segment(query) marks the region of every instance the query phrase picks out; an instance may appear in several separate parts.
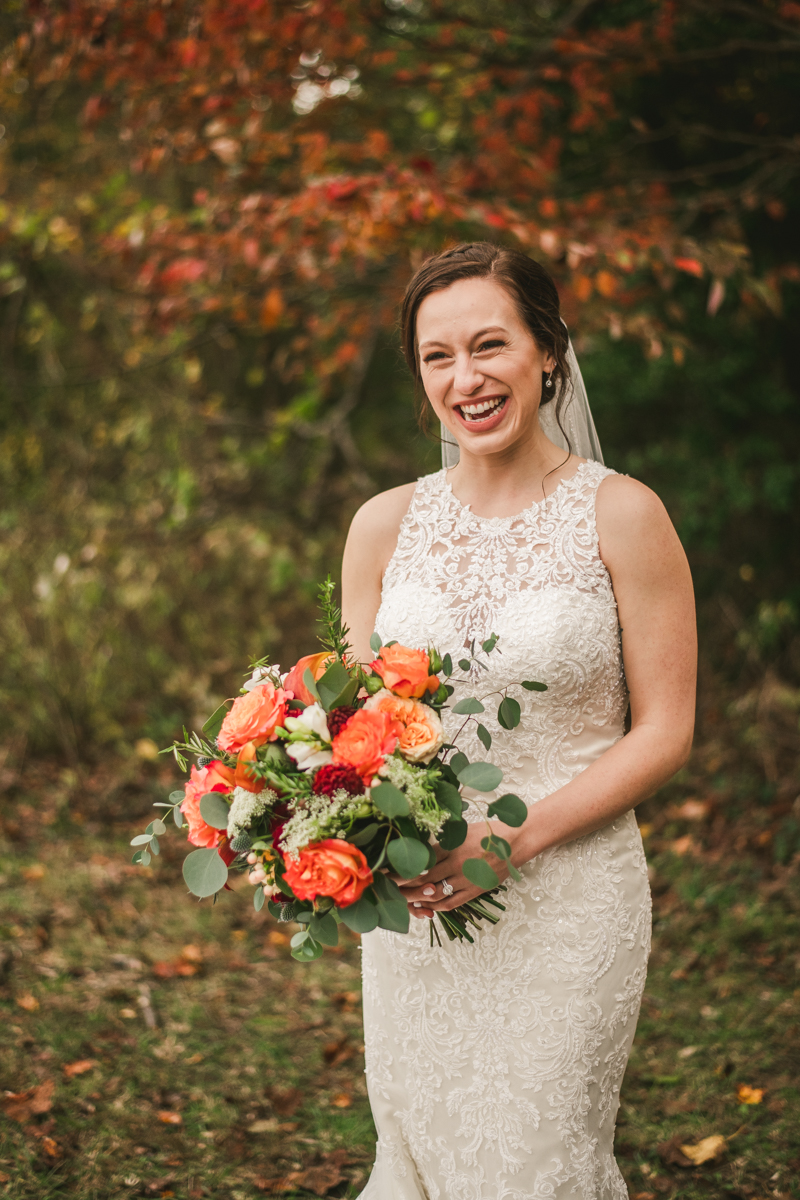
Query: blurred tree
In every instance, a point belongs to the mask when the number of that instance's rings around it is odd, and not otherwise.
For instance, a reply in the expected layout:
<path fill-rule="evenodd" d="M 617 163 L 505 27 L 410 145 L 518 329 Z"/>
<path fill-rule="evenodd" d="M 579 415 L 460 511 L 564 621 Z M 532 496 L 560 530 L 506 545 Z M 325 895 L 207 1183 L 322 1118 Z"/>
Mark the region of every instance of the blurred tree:
<path fill-rule="evenodd" d="M 480 236 L 521 245 L 554 271 L 585 370 L 609 462 L 655 485 L 678 521 L 727 654 L 797 669 L 798 358 L 791 332 L 798 305 L 796 66 L 800 40 L 800 5 L 769 0 L 617 0 L 613 3 L 512 0 L 226 0 L 75 0 L 69 5 L 32 1 L 5 8 L 0 77 L 2 187 L 0 287 L 4 297 L 0 465 L 10 498 L 4 520 L 4 620 L 11 646 L 2 677 L 27 737 L 53 736 L 76 759 L 93 743 L 167 731 L 189 698 L 198 705 L 236 685 L 231 670 L 248 651 L 285 640 L 294 652 L 304 627 L 303 586 L 333 560 L 357 500 L 436 462 L 412 431 L 411 398 L 392 335 L 397 302 L 412 268 L 446 243 Z M 40 683 L 34 718 L 28 711 L 31 672 Z"/>

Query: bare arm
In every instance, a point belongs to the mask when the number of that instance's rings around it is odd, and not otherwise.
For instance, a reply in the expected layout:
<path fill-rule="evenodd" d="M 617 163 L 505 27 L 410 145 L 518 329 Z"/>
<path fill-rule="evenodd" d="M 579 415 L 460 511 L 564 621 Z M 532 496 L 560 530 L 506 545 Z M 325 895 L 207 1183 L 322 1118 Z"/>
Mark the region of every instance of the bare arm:
<path fill-rule="evenodd" d="M 512 860 L 518 867 L 550 847 L 562 844 L 609 824 L 664 784 L 685 762 L 690 751 L 694 720 L 696 661 L 696 637 L 692 582 L 686 557 L 664 507 L 654 493 L 635 480 L 613 475 L 602 482 L 597 497 L 597 519 L 601 555 L 611 577 L 619 610 L 624 663 L 631 701 L 631 732 L 567 785 L 529 808 L 528 820 L 517 830 L 492 820 L 491 826 L 512 845 Z M 432 909 L 452 909 L 480 892 L 460 874 L 464 859 L 482 854 L 479 843 L 487 832 L 482 822 L 471 827 L 465 844 L 441 859 L 424 880 L 404 889 L 409 901 L 425 905 L 411 910 L 416 916 L 429 915 Z M 448 900 L 427 898 L 422 889 L 447 877 L 456 889 Z M 507 874 L 501 862 L 491 860 L 501 879 Z"/>
<path fill-rule="evenodd" d="M 400 525 L 410 503 L 416 484 L 410 483 L 380 494 L 370 499 L 356 512 L 350 527 L 343 557 L 342 572 L 343 618 L 350 631 L 350 641 L 360 662 L 369 662 L 373 657 L 369 644 L 380 602 L 383 575 L 396 546 Z"/>

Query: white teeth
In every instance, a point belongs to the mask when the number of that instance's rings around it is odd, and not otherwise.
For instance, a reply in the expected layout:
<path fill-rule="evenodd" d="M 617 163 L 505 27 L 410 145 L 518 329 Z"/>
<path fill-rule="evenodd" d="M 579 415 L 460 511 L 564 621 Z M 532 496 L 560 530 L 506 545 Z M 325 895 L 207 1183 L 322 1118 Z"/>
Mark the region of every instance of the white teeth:
<path fill-rule="evenodd" d="M 499 397 L 476 403 L 469 405 L 460 405 L 461 411 L 465 418 L 473 420 L 489 411 L 495 411 L 504 401 L 506 397 Z"/>

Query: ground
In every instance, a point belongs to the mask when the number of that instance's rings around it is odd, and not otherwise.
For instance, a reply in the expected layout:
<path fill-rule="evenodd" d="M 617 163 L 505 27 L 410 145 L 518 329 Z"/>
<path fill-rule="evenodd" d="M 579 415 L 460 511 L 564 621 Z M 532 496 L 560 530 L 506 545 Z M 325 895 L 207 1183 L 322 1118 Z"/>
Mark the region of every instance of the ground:
<path fill-rule="evenodd" d="M 78 825 L 50 796 L 40 803 L 6 810 L 0 926 L 3 1099 L 0 1192 L 19 1200 L 71 1197 L 94 1200 L 141 1196 L 249 1200 L 263 1195 L 357 1197 L 371 1167 L 374 1139 L 363 1074 L 358 938 L 347 933 L 341 946 L 310 966 L 289 958 L 288 929 L 252 909 L 252 889 L 241 881 L 214 905 L 189 898 L 180 880 L 181 838 L 174 832 L 151 869 L 131 867 L 128 841 L 144 822 L 116 824 L 106 833 L 95 809 Z M 677 803 L 666 794 L 641 811 L 654 891 L 654 948 L 637 1039 L 624 1083 L 616 1143 L 620 1165 L 635 1200 L 800 1197 L 800 976 L 798 859 L 781 867 L 747 848 L 706 850 L 702 830 L 710 809 L 697 801 Z M 147 806 L 161 786 L 154 778 L 145 788 Z"/>

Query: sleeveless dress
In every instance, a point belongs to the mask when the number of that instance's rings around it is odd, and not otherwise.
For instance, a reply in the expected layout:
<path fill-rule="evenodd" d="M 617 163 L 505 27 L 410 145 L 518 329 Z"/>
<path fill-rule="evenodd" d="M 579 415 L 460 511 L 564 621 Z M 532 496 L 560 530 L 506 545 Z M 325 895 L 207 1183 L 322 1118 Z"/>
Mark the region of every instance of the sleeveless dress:
<path fill-rule="evenodd" d="M 602 829 L 540 854 L 522 868 L 522 882 L 507 881 L 506 910 L 494 927 L 481 927 L 472 944 L 429 945 L 428 921 L 412 919 L 408 936 L 377 929 L 362 938 L 367 1086 L 378 1135 L 376 1164 L 360 1200 L 621 1200 L 629 1195 L 612 1152 L 620 1086 L 634 1035 L 645 978 L 650 936 L 650 894 L 642 843 L 632 811 Z M 616 604 L 608 573 L 599 555 L 595 518 L 596 489 L 611 470 L 586 461 L 546 499 L 511 518 L 480 518 L 454 497 L 444 470 L 419 480 L 384 579 L 376 631 L 413 647 L 435 646 L 457 659 L 462 648 L 497 632 L 500 641 L 483 671 L 454 695 L 485 694 L 526 679 L 543 681 L 549 690 L 538 694 L 511 687 L 522 708 L 521 725 L 506 733 L 488 712 L 481 718 L 494 739 L 488 754 L 473 734 L 458 741 L 472 761 L 491 759 L 505 771 L 501 792 L 513 791 L 530 806 L 572 780 L 621 737 L 627 705 Z M 451 736 L 463 718 L 449 717 L 444 731 Z"/>

